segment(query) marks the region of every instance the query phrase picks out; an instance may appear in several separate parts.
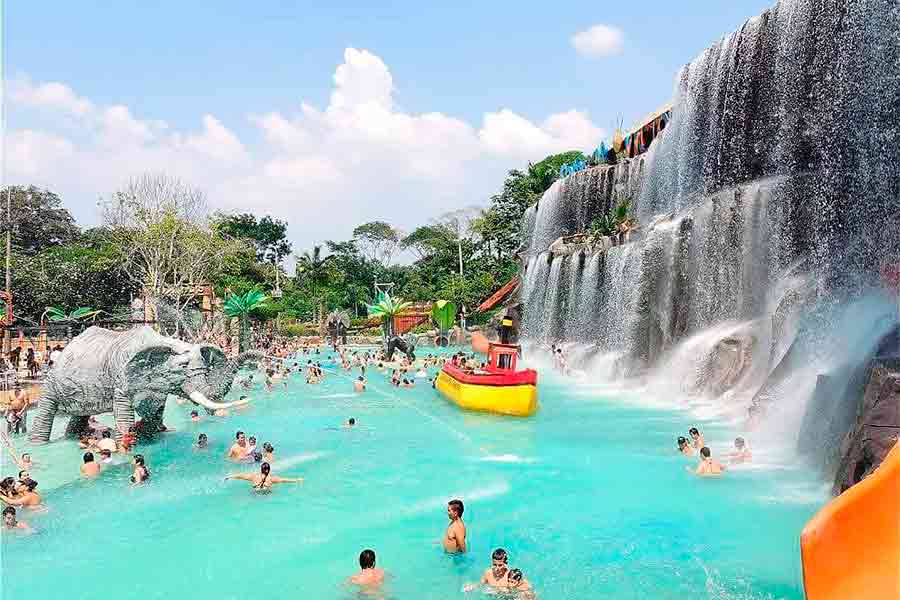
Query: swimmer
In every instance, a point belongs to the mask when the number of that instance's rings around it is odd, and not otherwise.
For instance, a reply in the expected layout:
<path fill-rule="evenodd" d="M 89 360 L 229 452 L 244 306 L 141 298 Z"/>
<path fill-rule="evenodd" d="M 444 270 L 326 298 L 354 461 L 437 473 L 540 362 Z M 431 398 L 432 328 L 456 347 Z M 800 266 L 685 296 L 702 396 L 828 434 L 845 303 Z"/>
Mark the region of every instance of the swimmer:
<path fill-rule="evenodd" d="M 111 432 L 108 430 L 104 430 L 101 435 L 101 440 L 96 444 L 98 449 L 102 450 L 104 449 L 108 449 L 112 452 L 117 452 L 117 446 L 115 440 L 111 436 Z"/>
<path fill-rule="evenodd" d="M 83 464 L 80 468 L 81 474 L 85 477 L 92 478 L 98 476 L 101 470 L 99 464 L 95 461 L 93 453 L 87 451 L 83 456 Z"/>
<path fill-rule="evenodd" d="M 360 393 L 364 392 L 366 389 L 366 384 L 365 380 L 363 376 L 359 376 L 354 383 L 354 388 L 355 392 Z"/>
<path fill-rule="evenodd" d="M 736 464 L 750 462 L 752 461 L 752 454 L 743 437 L 737 437 L 734 442 L 735 451 L 729 454 L 729 459 L 732 464 Z"/>
<path fill-rule="evenodd" d="M 712 476 L 721 475 L 725 468 L 717 461 L 711 458 L 711 452 L 709 448 L 704 446 L 700 451 L 700 456 L 701 460 L 695 470 L 690 467 L 686 467 L 687 470 L 699 476 Z"/>
<path fill-rule="evenodd" d="M 4 494 L 0 494 L 0 499 L 7 504 L 32 508 L 40 506 L 42 501 L 40 494 L 35 491 L 38 483 L 30 478 L 22 482 L 23 486 L 14 497 Z"/>
<path fill-rule="evenodd" d="M 4 530 L 17 530 L 26 533 L 30 533 L 32 530 L 27 523 L 17 520 L 16 509 L 12 506 L 7 506 L 2 510 L 3 522 L 3 526 Z"/>
<path fill-rule="evenodd" d="M 349 429 L 355 426 L 356 422 L 355 418 L 351 417 L 346 421 L 343 425 L 344 428 Z"/>
<path fill-rule="evenodd" d="M 360 571 L 349 579 L 350 583 L 362 586 L 376 586 L 383 583 L 385 576 L 384 570 L 376 567 L 376 555 L 374 551 L 370 549 L 364 549 L 359 556 Z"/>
<path fill-rule="evenodd" d="M 192 422 L 200 422 L 202 419 L 199 414 L 198 411 L 194 410 L 195 411 L 191 411 L 190 416 Z"/>
<path fill-rule="evenodd" d="M 237 431 L 235 436 L 236 440 L 229 450 L 226 458 L 236 461 L 246 460 L 248 453 L 246 437 L 243 431 Z"/>
<path fill-rule="evenodd" d="M 19 461 L 18 462 L 18 466 L 22 469 L 31 469 L 35 466 L 29 453 L 23 453 Z"/>
<path fill-rule="evenodd" d="M 261 458 L 263 462 L 274 463 L 274 447 L 268 442 L 263 443 L 263 452 Z"/>
<path fill-rule="evenodd" d="M 516 594 L 520 598 L 524 600 L 528 599 L 532 599 L 535 597 L 530 583 L 524 576 L 521 570 L 515 567 L 514 569 L 510 570 L 507 577 L 507 589 Z"/>
<path fill-rule="evenodd" d="M 678 436 L 677 441 L 678 451 L 682 454 L 688 456 L 692 456 L 694 453 L 694 449 L 688 441 L 684 436 Z"/>
<path fill-rule="evenodd" d="M 454 499 L 449 502 L 447 506 L 447 515 L 450 522 L 442 542 L 444 548 L 447 553 L 465 553 L 467 549 L 466 546 L 466 528 L 462 518 L 464 511 L 464 506 L 462 501 L 458 499 Z"/>
<path fill-rule="evenodd" d="M 133 485 L 140 485 L 150 479 L 150 473 L 145 464 L 145 460 L 142 454 L 136 454 L 133 459 L 134 470 L 130 480 Z"/>
<path fill-rule="evenodd" d="M 689 428 L 689 434 L 692 440 L 692 444 L 695 449 L 702 449 L 705 445 L 705 441 L 703 436 L 696 427 Z"/>
<path fill-rule="evenodd" d="M 204 433 L 200 433 L 197 440 L 196 449 L 208 449 L 208 436 Z"/>
<path fill-rule="evenodd" d="M 240 480 L 247 481 L 253 484 L 252 488 L 256 491 L 271 490 L 273 484 L 284 483 L 299 483 L 303 482 L 303 478 L 284 478 L 271 475 L 271 468 L 269 463 L 262 462 L 259 473 L 243 473 L 226 476 L 224 480 Z"/>
<path fill-rule="evenodd" d="M 478 584 L 467 584 L 463 589 L 464 592 L 472 591 L 477 588 L 479 584 L 498 588 L 505 588 L 507 584 L 508 566 L 508 554 L 506 550 L 502 548 L 496 548 L 492 554 L 492 562 L 491 567 L 485 570 L 481 579 Z"/>
<path fill-rule="evenodd" d="M 112 459 L 111 454 L 109 450 L 100 450 L 100 458 L 101 456 L 100 464 L 101 466 L 106 465 L 112 464 Z"/>
<path fill-rule="evenodd" d="M 257 444 L 257 440 L 255 436 L 250 436 L 248 440 L 247 453 L 248 457 L 253 455 L 258 451 L 256 450 Z"/>
<path fill-rule="evenodd" d="M 242 410 L 250 406 L 250 401 L 246 395 L 241 395 L 238 402 L 239 402 L 236 407 L 236 410 Z"/>

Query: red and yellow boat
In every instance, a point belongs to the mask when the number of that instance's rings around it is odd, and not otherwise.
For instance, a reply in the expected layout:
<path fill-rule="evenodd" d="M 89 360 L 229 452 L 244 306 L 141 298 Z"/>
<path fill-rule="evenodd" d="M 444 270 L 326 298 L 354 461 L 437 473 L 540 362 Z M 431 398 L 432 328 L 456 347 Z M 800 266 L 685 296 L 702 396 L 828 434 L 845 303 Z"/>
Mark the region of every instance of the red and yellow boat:
<path fill-rule="evenodd" d="M 537 381 L 537 373 L 532 369 L 516 370 L 519 347 L 514 345 L 494 343 L 489 343 L 487 365 L 481 369 L 465 369 L 448 362 L 438 375 L 435 386 L 446 398 L 461 408 L 467 410 L 515 416 L 532 416 L 537 410 L 538 406 L 536 385 Z"/>

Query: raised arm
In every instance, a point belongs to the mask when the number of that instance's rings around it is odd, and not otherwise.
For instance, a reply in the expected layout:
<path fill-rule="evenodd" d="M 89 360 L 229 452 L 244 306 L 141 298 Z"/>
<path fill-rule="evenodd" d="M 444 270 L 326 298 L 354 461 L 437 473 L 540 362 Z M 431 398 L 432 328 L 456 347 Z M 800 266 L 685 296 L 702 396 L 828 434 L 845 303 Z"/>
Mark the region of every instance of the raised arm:
<path fill-rule="evenodd" d="M 0 494 L 0 500 L 7 504 L 17 506 L 21 506 L 25 505 L 24 499 L 20 498 L 14 498 L 6 496 L 7 495 Z"/>

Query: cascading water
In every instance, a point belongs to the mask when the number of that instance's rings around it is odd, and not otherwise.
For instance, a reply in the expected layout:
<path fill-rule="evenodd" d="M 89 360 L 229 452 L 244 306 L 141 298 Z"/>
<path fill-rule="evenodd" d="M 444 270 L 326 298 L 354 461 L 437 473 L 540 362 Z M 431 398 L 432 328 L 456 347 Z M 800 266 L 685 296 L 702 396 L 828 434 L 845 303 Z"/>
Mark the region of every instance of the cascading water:
<path fill-rule="evenodd" d="M 662 364 L 669 360 L 689 380 L 691 391 L 716 396 L 738 386 L 743 409 L 788 351 L 798 330 L 798 313 L 810 313 L 805 325 L 807 338 L 829 329 L 829 311 L 817 309 L 858 297 L 887 264 L 900 263 L 900 52 L 900 4 L 893 0 L 784 0 L 713 45 L 681 70 L 676 80 L 671 121 L 644 156 L 612 167 L 596 167 L 556 182 L 525 216 L 524 273 L 525 335 L 533 341 L 593 343 L 601 353 L 618 356 L 619 374 L 675 372 Z M 548 255 L 551 244 L 560 237 L 583 232 L 592 220 L 628 198 L 632 213 L 640 225 L 637 239 L 609 249 L 587 249 L 584 255 Z M 816 342 L 804 343 L 806 364 L 816 364 Z M 803 414 L 803 399 L 798 398 L 792 414 Z"/>

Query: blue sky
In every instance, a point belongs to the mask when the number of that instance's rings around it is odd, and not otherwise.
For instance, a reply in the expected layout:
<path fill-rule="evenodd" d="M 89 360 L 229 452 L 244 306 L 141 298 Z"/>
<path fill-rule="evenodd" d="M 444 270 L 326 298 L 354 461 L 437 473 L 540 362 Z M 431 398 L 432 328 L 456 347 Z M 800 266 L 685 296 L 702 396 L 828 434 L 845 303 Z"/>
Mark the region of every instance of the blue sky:
<path fill-rule="evenodd" d="M 622 117 L 627 125 L 669 99 L 676 71 L 710 44 L 771 4 L 760 0 L 669 2 L 568 2 L 562 5 L 515 2 L 412 3 L 186 2 L 6 2 L 4 7 L 5 157 L 7 181 L 35 183 L 58 191 L 82 223 L 97 222 L 96 200 L 143 170 L 170 172 L 205 190 L 214 208 L 272 213 L 289 221 L 292 237 L 299 247 L 330 237 L 347 237 L 353 226 L 370 218 L 384 218 L 406 229 L 451 208 L 482 203 L 500 186 L 505 170 L 569 147 L 589 150 Z M 622 39 L 587 39 L 588 47 L 573 45 L 572 36 L 601 23 L 620 33 Z"/>

